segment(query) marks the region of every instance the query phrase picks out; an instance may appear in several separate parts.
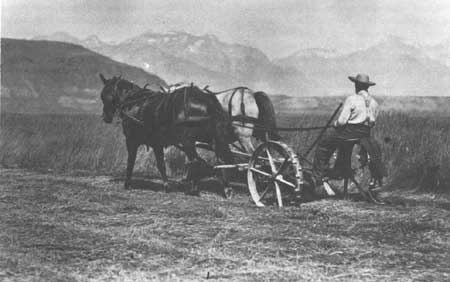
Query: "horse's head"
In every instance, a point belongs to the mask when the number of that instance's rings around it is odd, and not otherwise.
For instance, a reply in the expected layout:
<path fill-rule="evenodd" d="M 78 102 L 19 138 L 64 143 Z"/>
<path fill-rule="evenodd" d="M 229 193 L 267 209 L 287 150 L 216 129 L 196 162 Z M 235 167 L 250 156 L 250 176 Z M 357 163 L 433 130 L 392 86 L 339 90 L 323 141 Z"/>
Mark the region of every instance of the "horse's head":
<path fill-rule="evenodd" d="M 129 90 L 133 88 L 133 84 L 130 82 L 120 77 L 115 77 L 115 76 L 110 79 L 106 79 L 101 73 L 99 78 L 103 81 L 104 86 L 101 92 L 101 99 L 103 103 L 103 120 L 107 123 L 111 123 L 120 106 L 121 100 L 122 102 L 124 92 Z"/>

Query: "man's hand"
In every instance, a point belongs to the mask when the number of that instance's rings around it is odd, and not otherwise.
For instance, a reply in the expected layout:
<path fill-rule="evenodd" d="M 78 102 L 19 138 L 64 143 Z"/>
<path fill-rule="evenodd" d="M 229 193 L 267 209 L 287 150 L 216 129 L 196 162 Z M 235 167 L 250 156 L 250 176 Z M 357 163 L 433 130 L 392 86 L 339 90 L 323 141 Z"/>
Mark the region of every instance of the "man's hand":
<path fill-rule="evenodd" d="M 340 126 L 337 121 L 338 120 L 335 120 L 332 125 L 334 128 L 338 128 Z"/>

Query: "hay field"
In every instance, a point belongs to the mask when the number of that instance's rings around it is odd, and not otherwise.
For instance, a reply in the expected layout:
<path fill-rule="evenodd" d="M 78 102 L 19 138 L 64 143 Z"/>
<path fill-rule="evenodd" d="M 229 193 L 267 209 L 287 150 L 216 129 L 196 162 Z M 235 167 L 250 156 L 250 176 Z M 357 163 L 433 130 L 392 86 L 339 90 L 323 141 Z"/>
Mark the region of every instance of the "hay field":
<path fill-rule="evenodd" d="M 433 188 L 422 176 L 435 166 L 441 172 L 449 171 L 450 122 L 447 117 L 409 116 L 405 114 L 385 113 L 380 117 L 375 134 L 380 141 L 389 136 L 390 142 L 382 145 L 389 171 L 388 205 L 376 206 L 365 202 L 328 199 L 306 203 L 298 207 L 256 209 L 243 190 L 230 200 L 222 199 L 216 192 L 216 182 L 205 181 L 201 197 L 186 196 L 174 181 L 172 193 L 163 193 L 151 154 L 142 148 L 136 169 L 135 190 L 123 191 L 123 180 L 126 152 L 120 127 L 103 124 L 97 116 L 45 116 L 3 115 L 1 120 L 0 143 L 0 227 L 0 280 L 9 281 L 307 281 L 448 281 L 450 277 L 450 197 L 448 193 L 448 173 L 441 173 Z M 327 117 L 312 115 L 279 117 L 281 126 L 320 125 Z M 317 133 L 284 134 L 284 140 L 302 153 Z M 184 157 L 175 150 L 167 150 L 167 164 L 173 181 L 181 175 Z M 411 193 L 419 188 L 434 193 Z"/>
<path fill-rule="evenodd" d="M 125 141 L 120 124 L 104 124 L 99 116 L 89 115 L 35 115 L 5 114 L 1 117 L 0 129 L 0 164 L 4 167 L 14 167 L 57 172 L 71 172 L 78 171 L 95 174 L 123 174 L 126 166 L 126 155 Z M 382 114 L 374 131 L 375 136 L 383 146 L 383 155 L 388 168 L 389 182 L 398 187 L 415 188 L 435 192 L 450 192 L 450 122 L 448 115 L 424 114 L 411 114 L 388 112 Z M 321 126 L 327 121 L 329 115 L 319 114 L 278 115 L 278 124 L 285 127 L 312 126 Z M 297 152 L 304 153 L 317 135 L 318 131 L 295 133 L 283 133 L 283 141 L 293 147 Z M 165 151 L 168 173 L 173 177 L 178 177 L 183 173 L 184 155 L 173 147 Z M 134 170 L 150 175 L 158 175 L 152 153 L 141 147 Z M 388 137 L 389 143 L 383 142 Z"/>

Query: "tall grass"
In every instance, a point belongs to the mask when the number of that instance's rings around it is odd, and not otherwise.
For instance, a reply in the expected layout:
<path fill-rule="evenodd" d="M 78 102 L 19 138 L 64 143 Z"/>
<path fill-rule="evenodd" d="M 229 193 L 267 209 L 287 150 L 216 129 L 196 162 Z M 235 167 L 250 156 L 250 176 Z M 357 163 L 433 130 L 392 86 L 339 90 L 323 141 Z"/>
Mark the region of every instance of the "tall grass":
<path fill-rule="evenodd" d="M 412 113 L 408 114 L 396 112 L 383 112 L 377 120 L 377 124 L 373 130 L 373 134 L 382 146 L 383 157 L 388 173 L 388 181 L 392 186 L 434 191 L 445 191 L 450 192 L 450 118 L 446 116 L 420 113 Z M 320 126 L 326 123 L 328 116 L 324 115 L 305 114 L 294 116 L 280 116 L 279 123 L 289 127 L 307 126 Z M 296 151 L 304 154 L 318 135 L 318 131 L 308 132 L 284 133 L 284 141 L 294 147 Z"/>
<path fill-rule="evenodd" d="M 34 169 L 47 169 L 59 172 L 80 171 L 99 173 L 116 173 L 124 171 L 126 164 L 127 153 L 125 145 L 125 138 L 120 124 L 105 124 L 99 116 L 87 115 L 30 115 L 6 114 L 1 116 L 0 149 L 0 164 L 9 167 L 20 167 Z M 135 171 L 146 171 L 153 175 L 157 173 L 156 166 L 151 149 L 148 153 L 143 145 L 139 151 Z M 184 157 L 173 148 L 166 151 L 166 155 L 169 173 L 180 175 L 182 168 L 179 164 L 184 162 Z"/>
<path fill-rule="evenodd" d="M 427 190 L 445 190 L 450 193 L 450 118 L 446 116 L 418 115 L 411 115 L 392 113 L 388 113 L 381 116 L 375 131 L 375 136 L 380 140 L 389 137 L 393 140 L 388 144 L 385 144 L 383 152 L 389 169 L 391 181 L 398 186 L 424 185 L 429 187 L 415 187 Z M 422 183 L 418 182 L 422 177 Z"/>
<path fill-rule="evenodd" d="M 31 115 L 3 114 L 1 118 L 0 147 L 0 164 L 9 167 L 20 167 L 34 169 L 50 169 L 56 171 L 67 172 L 80 170 L 95 173 L 122 173 L 126 165 L 126 156 L 125 139 L 118 124 L 109 125 L 102 122 L 98 116 L 78 115 Z M 384 159 L 388 170 L 390 183 L 397 186 L 415 187 L 431 168 L 440 171 L 438 189 L 450 191 L 449 183 L 450 165 L 450 119 L 446 117 L 396 113 L 383 113 L 378 120 L 373 134 L 382 143 Z M 312 126 L 323 125 L 328 117 L 324 115 L 301 114 L 293 116 L 279 116 L 279 124 L 283 126 Z M 304 154 L 319 132 L 306 132 L 283 133 L 283 141 L 295 148 L 297 152 Z M 166 159 L 169 175 L 178 176 L 183 172 L 184 155 L 173 148 L 166 151 Z M 153 154 L 142 147 L 138 155 L 135 170 L 157 175 Z M 387 143 L 383 142 L 386 138 L 391 140 Z"/>

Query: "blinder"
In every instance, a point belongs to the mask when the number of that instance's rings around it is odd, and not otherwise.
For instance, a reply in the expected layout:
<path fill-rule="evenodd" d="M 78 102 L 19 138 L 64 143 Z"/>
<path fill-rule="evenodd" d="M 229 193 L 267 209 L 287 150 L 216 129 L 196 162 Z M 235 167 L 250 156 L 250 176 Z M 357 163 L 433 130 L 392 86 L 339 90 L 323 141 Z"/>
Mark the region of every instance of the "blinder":
<path fill-rule="evenodd" d="M 105 121 L 114 119 L 114 117 L 118 112 L 118 110 L 120 106 L 119 95 L 118 91 L 120 91 L 119 84 L 122 78 L 118 77 L 117 78 L 113 78 L 109 84 L 104 87 L 106 88 L 107 86 L 108 92 L 108 97 L 105 97 L 105 89 L 102 93 L 102 98 L 104 106 L 103 113 L 103 117 Z"/>

